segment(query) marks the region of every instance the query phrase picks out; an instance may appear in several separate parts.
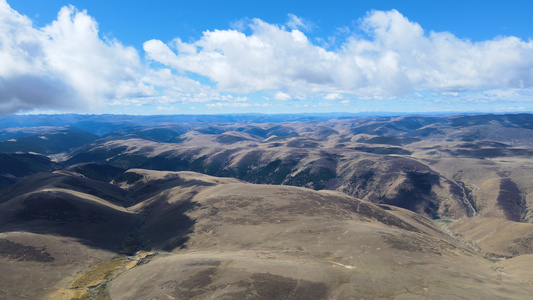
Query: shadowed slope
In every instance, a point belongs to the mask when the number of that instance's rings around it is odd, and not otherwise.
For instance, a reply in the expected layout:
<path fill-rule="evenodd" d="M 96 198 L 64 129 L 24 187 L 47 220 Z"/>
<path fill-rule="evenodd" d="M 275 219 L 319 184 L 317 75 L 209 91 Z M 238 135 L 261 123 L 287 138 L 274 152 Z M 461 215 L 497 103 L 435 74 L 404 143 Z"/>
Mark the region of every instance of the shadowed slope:
<path fill-rule="evenodd" d="M 13 184 L 20 180 L 21 178 L 41 172 L 50 172 L 60 168 L 60 165 L 51 161 L 46 157 L 41 155 L 31 154 L 4 153 L 0 153 L 0 190 Z"/>
<path fill-rule="evenodd" d="M 31 176 L 4 190 L 0 197 L 0 203 L 7 201 L 26 193 L 37 191 L 43 189 L 61 189 L 74 191 L 95 196 L 120 206 L 125 206 L 129 204 L 130 200 L 126 198 L 126 192 L 119 188 L 108 183 L 86 178 L 62 170 L 52 173 L 42 173 Z"/>
<path fill-rule="evenodd" d="M 10 232 L 19 231 L 66 236 L 75 238 L 90 246 L 116 251 L 120 251 L 122 247 L 122 242 L 139 221 L 138 217 L 123 208 L 91 195 L 64 189 L 50 188 L 27 193 L 0 204 L 0 232 Z"/>

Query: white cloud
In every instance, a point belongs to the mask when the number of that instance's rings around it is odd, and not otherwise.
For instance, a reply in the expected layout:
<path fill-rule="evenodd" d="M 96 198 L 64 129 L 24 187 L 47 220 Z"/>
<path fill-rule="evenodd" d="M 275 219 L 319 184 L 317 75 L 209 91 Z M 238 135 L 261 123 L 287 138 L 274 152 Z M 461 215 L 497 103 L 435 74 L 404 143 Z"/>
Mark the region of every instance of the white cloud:
<path fill-rule="evenodd" d="M 151 99 L 147 99 L 148 102 L 171 103 L 181 103 L 202 102 L 206 102 L 214 100 L 219 100 L 222 96 L 211 88 L 207 86 L 203 85 L 196 81 L 184 76 L 178 76 L 172 73 L 171 69 L 165 68 L 159 69 L 152 69 L 148 71 L 143 79 L 146 83 L 158 87 L 161 91 L 160 93 Z"/>
<path fill-rule="evenodd" d="M 344 98 L 343 95 L 342 95 L 338 93 L 330 93 L 326 95 L 325 94 L 324 99 L 329 100 L 342 100 Z"/>
<path fill-rule="evenodd" d="M 115 40 L 104 41 L 99 38 L 97 24 L 85 11 L 80 12 L 71 7 L 63 7 L 54 22 L 44 28 L 36 29 L 28 18 L 11 9 L 5 0 L 0 0 L 0 74 L 0 113 L 8 113 L 38 109 L 89 109 L 102 107 L 108 99 L 135 97 L 140 97 L 152 94 L 152 89 L 141 82 L 138 74 L 141 64 L 135 48 L 124 46 Z"/>
<path fill-rule="evenodd" d="M 524 107 L 500 107 L 495 110 L 497 111 L 501 111 L 505 112 L 510 111 L 524 111 L 527 109 Z"/>
<path fill-rule="evenodd" d="M 240 20 L 236 20 L 232 22 L 231 21 L 230 28 L 233 29 L 234 29 L 238 31 L 245 31 L 247 27 L 247 24 L 248 20 L 246 19 L 238 19 Z"/>
<path fill-rule="evenodd" d="M 313 28 L 313 24 L 310 22 L 304 19 L 293 14 L 288 14 L 289 19 L 286 24 L 288 27 L 294 30 L 298 30 L 300 29 L 304 31 L 309 31 Z"/>
<path fill-rule="evenodd" d="M 214 103 L 207 103 L 205 106 L 209 108 L 240 108 L 259 107 L 267 107 L 270 105 L 266 104 L 253 103 L 245 102 L 216 102 Z"/>
<path fill-rule="evenodd" d="M 179 53 L 192 54 L 196 54 L 197 52 L 197 47 L 193 44 L 189 44 L 182 42 L 180 38 L 175 38 L 172 42 L 172 43 Z"/>
<path fill-rule="evenodd" d="M 273 99 L 280 101 L 289 101 L 294 99 L 289 94 L 282 92 L 278 92 L 274 95 Z"/>
<path fill-rule="evenodd" d="M 148 58 L 156 60 L 162 64 L 167 65 L 172 67 L 175 60 L 176 60 L 177 56 L 168 46 L 161 41 L 153 39 L 148 41 L 143 44 L 144 51 L 145 51 Z M 195 46 L 191 45 L 191 48 Z M 177 67 L 179 66 L 174 66 Z"/>
<path fill-rule="evenodd" d="M 253 31 L 252 36 L 247 36 L 243 33 L 235 30 L 225 30 L 205 31 L 201 39 L 191 44 L 199 50 L 195 53 L 173 53 L 170 47 L 157 40 L 148 41 L 144 44 L 144 48 L 149 58 L 180 71 L 190 71 L 207 77 L 217 83 L 217 87 L 222 91 L 243 93 L 276 89 L 295 92 L 301 90 L 306 90 L 309 84 L 318 85 L 331 81 L 331 63 L 322 63 L 334 57 L 322 48 L 312 45 L 304 34 L 297 30 L 288 31 L 276 25 L 268 24 L 258 19 L 254 19 L 250 25 Z"/>
<path fill-rule="evenodd" d="M 206 31 L 199 40 L 189 43 L 179 42 L 179 48 L 192 50 L 174 53 L 169 46 L 159 41 L 150 41 L 145 44 L 145 50 L 150 58 L 177 70 L 197 73 L 212 80 L 220 91 L 245 93 L 278 90 L 283 99 L 293 98 L 297 95 L 336 94 L 350 94 L 362 99 L 396 98 L 406 96 L 416 91 L 430 91 L 457 93 L 468 91 L 533 87 L 533 41 L 524 41 L 514 37 L 501 37 L 486 41 L 474 42 L 458 38 L 447 32 L 425 32 L 420 25 L 409 20 L 396 10 L 369 12 L 360 22 L 361 28 L 367 34 L 367 38 L 355 35 L 347 39 L 334 51 L 315 45 L 299 30 L 300 18 L 290 15 L 289 29 L 253 18 L 249 25 L 252 33 L 248 35 L 236 30 L 222 30 Z"/>
<path fill-rule="evenodd" d="M 458 97 L 460 94 L 457 92 L 443 92 L 440 94 L 445 95 L 451 97 Z"/>
<path fill-rule="evenodd" d="M 63 7 L 53 23 L 37 29 L 28 18 L 11 9 L 5 0 L 0 0 L 0 113 L 40 110 L 85 110 L 124 105 L 164 107 L 168 105 L 187 103 L 204 103 L 210 107 L 256 107 L 256 103 L 245 97 L 231 96 L 258 92 L 280 101 L 316 99 L 337 100 L 342 104 L 348 104 L 352 100 L 397 99 L 417 99 L 421 96 L 430 101 L 495 102 L 507 99 L 524 102 L 532 100 L 533 91 L 533 40 L 525 41 L 515 37 L 498 37 L 491 40 L 476 42 L 458 38 L 449 32 L 427 32 L 418 24 L 409 20 L 398 11 L 371 11 L 360 20 L 359 32 L 342 27 L 335 36 L 321 40 L 321 45 L 314 44 L 303 32 L 310 30 L 314 24 L 290 13 L 286 25 L 270 24 L 258 19 L 234 22 L 233 29 L 205 31 L 199 39 L 185 42 L 179 36 L 167 44 L 155 39 L 146 41 L 143 46 L 145 63 L 134 48 L 122 45 L 119 41 L 100 37 L 97 22 L 84 11 L 78 11 L 72 7 Z"/>

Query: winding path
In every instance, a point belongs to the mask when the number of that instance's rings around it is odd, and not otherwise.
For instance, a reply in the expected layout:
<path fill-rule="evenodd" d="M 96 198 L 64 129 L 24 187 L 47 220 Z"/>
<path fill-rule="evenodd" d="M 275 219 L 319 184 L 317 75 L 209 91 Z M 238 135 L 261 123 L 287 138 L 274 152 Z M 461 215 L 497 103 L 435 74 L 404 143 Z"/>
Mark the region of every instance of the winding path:
<path fill-rule="evenodd" d="M 462 198 L 464 203 L 468 206 L 470 210 L 472 215 L 471 217 L 475 217 L 477 213 L 476 209 L 475 208 L 470 200 L 469 194 L 467 192 L 464 183 L 461 181 L 455 181 L 455 183 L 459 185 L 461 188 L 463 196 Z"/>

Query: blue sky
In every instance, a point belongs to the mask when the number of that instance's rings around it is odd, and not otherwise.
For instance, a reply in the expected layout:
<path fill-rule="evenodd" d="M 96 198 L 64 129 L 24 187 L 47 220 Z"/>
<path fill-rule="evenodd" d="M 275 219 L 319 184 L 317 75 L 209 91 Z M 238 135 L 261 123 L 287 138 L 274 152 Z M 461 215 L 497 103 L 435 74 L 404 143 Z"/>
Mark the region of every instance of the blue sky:
<path fill-rule="evenodd" d="M 428 1 L 181 1 L 16 0 L 10 1 L 0 0 L 0 67 L 0 113 L 59 113 L 196 114 L 261 112 L 266 113 L 336 112 L 504 112 L 533 111 L 533 20 L 530 16 L 533 6 L 531 1 Z"/>

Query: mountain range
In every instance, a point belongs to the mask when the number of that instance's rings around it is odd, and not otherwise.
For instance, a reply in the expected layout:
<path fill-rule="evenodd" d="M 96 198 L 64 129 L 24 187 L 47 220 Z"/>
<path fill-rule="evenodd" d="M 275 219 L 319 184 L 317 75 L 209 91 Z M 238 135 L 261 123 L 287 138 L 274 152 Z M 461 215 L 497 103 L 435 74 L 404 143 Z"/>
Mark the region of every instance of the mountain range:
<path fill-rule="evenodd" d="M 0 118 L 0 273 L 0 294 L 3 299 L 392 299 L 448 299 L 452 298 L 527 299 L 533 292 L 531 277 L 533 269 L 533 179 L 533 114 L 414 116 L 391 116 L 379 117 L 334 114 L 326 115 L 137 116 L 73 115 L 11 116 Z"/>

